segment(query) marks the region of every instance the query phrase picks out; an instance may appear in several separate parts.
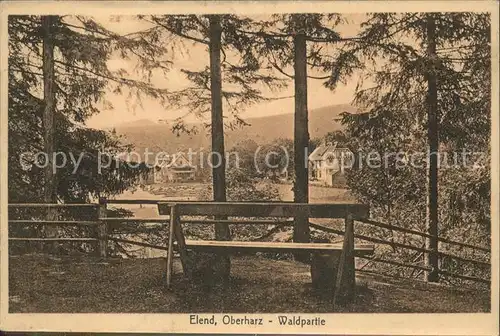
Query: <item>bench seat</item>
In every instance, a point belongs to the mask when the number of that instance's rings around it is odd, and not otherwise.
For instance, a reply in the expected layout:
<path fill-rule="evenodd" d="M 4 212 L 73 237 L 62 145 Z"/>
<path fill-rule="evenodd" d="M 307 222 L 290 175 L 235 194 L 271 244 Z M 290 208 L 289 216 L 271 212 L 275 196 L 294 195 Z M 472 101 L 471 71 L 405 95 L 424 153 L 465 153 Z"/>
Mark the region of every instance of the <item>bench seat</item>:
<path fill-rule="evenodd" d="M 262 252 L 298 252 L 302 251 L 315 252 L 342 251 L 342 244 L 340 243 L 335 244 L 329 243 L 298 243 L 276 242 L 221 241 L 193 240 L 186 240 L 186 248 L 194 251 L 215 252 L 223 251 L 230 252 L 246 252 L 250 253 L 259 251 Z M 374 244 L 356 244 L 354 248 L 355 254 L 357 256 L 363 256 L 372 255 L 374 252 Z"/>

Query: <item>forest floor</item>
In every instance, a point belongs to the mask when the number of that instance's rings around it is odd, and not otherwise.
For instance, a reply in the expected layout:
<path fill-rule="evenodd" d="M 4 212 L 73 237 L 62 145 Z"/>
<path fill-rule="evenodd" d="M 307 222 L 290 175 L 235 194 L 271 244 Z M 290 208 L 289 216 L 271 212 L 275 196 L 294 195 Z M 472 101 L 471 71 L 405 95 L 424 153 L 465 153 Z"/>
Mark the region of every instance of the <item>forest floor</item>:
<path fill-rule="evenodd" d="M 362 272 L 357 274 L 357 295 L 353 302 L 343 307 L 334 307 L 328 298 L 314 292 L 311 286 L 309 266 L 293 261 L 273 260 L 258 256 L 232 257 L 232 277 L 228 288 L 213 288 L 209 290 L 186 280 L 182 277 L 180 265 L 176 259 L 172 291 L 166 288 L 165 273 L 166 265 L 165 258 L 143 259 L 111 259 L 101 260 L 88 257 L 56 257 L 38 254 L 11 256 L 9 260 L 9 312 L 14 313 L 176 313 L 226 312 L 231 313 L 290 313 L 295 312 L 310 313 L 345 312 L 370 313 L 417 313 L 488 312 L 490 308 L 490 291 L 456 288 L 414 280 L 392 278 Z"/>

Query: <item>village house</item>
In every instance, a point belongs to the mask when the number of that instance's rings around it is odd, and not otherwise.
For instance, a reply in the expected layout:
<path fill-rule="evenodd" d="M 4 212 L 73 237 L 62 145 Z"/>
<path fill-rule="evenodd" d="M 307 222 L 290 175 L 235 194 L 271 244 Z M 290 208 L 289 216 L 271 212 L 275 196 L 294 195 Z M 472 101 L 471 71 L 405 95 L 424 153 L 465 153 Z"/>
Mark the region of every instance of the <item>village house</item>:
<path fill-rule="evenodd" d="M 151 170 L 145 173 L 140 176 L 140 183 L 147 185 L 158 183 L 181 182 L 194 181 L 196 178 L 196 167 L 190 163 L 188 159 L 184 153 L 178 153 L 171 156 L 165 157 L 162 158 L 162 162 L 157 162 Z"/>
<path fill-rule="evenodd" d="M 346 187 L 345 169 L 350 167 L 350 164 L 353 158 L 352 154 L 347 148 L 337 147 L 337 144 L 324 142 L 314 150 L 309 156 L 309 179 L 313 181 L 318 181 L 325 185 L 339 187 Z"/>
<path fill-rule="evenodd" d="M 175 154 L 171 156 L 170 162 L 165 162 L 161 165 L 159 170 L 155 170 L 155 180 L 158 184 L 158 182 L 184 182 L 191 181 L 195 180 L 196 174 L 196 167 L 190 163 L 188 159 L 184 153 L 180 152 Z"/>

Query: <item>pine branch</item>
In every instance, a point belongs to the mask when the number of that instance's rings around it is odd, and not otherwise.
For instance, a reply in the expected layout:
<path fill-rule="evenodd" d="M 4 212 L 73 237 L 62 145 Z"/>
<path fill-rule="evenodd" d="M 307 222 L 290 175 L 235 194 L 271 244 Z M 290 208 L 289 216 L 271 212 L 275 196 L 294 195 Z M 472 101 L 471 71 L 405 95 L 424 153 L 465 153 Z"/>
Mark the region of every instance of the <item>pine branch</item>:
<path fill-rule="evenodd" d="M 26 73 L 38 76 L 43 76 L 43 73 L 40 73 L 34 72 L 24 69 L 21 68 L 15 69 L 12 68 L 12 71 L 22 73 Z"/>
<path fill-rule="evenodd" d="M 263 99 L 268 101 L 281 100 L 293 98 L 295 98 L 294 94 L 289 96 L 275 97 L 262 97 Z"/>
<path fill-rule="evenodd" d="M 273 52 L 271 51 L 270 50 L 270 54 L 273 60 L 268 60 L 269 62 L 274 68 L 287 77 L 293 79 L 294 77 L 294 76 L 287 73 L 280 67 L 277 64 L 277 62 Z"/>
<path fill-rule="evenodd" d="M 332 77 L 330 75 L 322 76 L 314 76 L 308 75 L 307 78 L 322 80 L 328 79 Z"/>
<path fill-rule="evenodd" d="M 92 30 L 85 27 L 81 26 L 74 25 L 66 22 L 61 22 L 61 24 L 67 27 L 69 27 L 86 31 L 87 32 L 95 34 L 99 34 L 106 37 L 103 38 L 102 36 L 101 38 L 93 36 L 96 38 L 97 38 L 102 41 L 111 40 L 114 38 L 114 37 L 106 35 L 105 34 L 101 32 L 96 30 Z"/>
<path fill-rule="evenodd" d="M 153 21 L 150 21 L 145 19 L 145 21 L 158 25 L 165 29 L 171 33 L 195 42 L 200 43 L 205 45 L 209 45 L 209 41 L 204 40 L 196 37 L 185 34 L 175 30 L 163 24 L 158 20 L 154 18 L 153 17 Z"/>
<path fill-rule="evenodd" d="M 322 38 L 317 38 L 309 36 L 306 36 L 306 40 L 312 42 L 317 42 L 330 43 L 339 42 L 358 41 L 362 40 L 362 38 L 360 37 L 353 37 L 336 39 Z"/>
<path fill-rule="evenodd" d="M 237 29 L 235 30 L 244 34 L 248 34 L 257 36 L 261 37 L 270 38 L 278 38 L 289 37 L 294 36 L 291 34 L 285 34 L 274 32 L 270 33 L 261 31 L 256 32 L 252 31 L 248 31 L 241 29 Z"/>
<path fill-rule="evenodd" d="M 89 73 L 98 77 L 104 78 L 118 83 L 127 85 L 132 86 L 136 86 L 143 89 L 148 89 L 153 90 L 157 92 L 168 93 L 168 91 L 164 89 L 157 89 L 152 87 L 148 84 L 144 82 L 139 81 L 125 78 L 121 77 L 115 77 L 95 72 L 95 71 L 64 62 L 56 60 L 55 59 L 55 63 L 63 65 L 77 70 L 82 71 Z"/>

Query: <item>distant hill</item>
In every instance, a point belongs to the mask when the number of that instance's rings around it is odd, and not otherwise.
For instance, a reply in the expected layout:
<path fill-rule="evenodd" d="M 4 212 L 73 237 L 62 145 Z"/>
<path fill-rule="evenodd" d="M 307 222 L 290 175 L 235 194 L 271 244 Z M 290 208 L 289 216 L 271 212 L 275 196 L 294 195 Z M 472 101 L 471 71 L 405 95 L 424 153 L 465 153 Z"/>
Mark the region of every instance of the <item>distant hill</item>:
<path fill-rule="evenodd" d="M 133 128 L 148 127 L 156 125 L 158 125 L 158 123 L 149 119 L 140 119 L 135 121 L 125 122 L 120 124 L 117 126 L 121 129 Z"/>
<path fill-rule="evenodd" d="M 190 148 L 194 150 L 201 148 L 209 150 L 211 141 L 209 130 L 205 130 L 201 125 L 197 125 L 199 132 L 191 135 L 183 134 L 178 136 L 172 132 L 169 125 L 158 123 L 148 120 L 140 120 L 136 122 L 129 122 L 115 127 L 117 134 L 122 135 L 125 143 L 133 144 L 137 151 L 141 152 L 147 148 L 153 152 L 162 151 L 172 153 Z M 227 129 L 225 136 L 225 145 L 228 150 L 239 142 L 251 138 L 259 144 L 269 143 L 278 138 L 293 138 L 293 113 L 287 114 L 244 119 L 251 126 L 243 126 L 233 130 Z M 355 108 L 349 105 L 333 105 L 309 111 L 309 130 L 311 139 L 321 137 L 327 133 L 341 128 L 340 122 L 335 120 L 343 111 L 356 112 Z"/>

